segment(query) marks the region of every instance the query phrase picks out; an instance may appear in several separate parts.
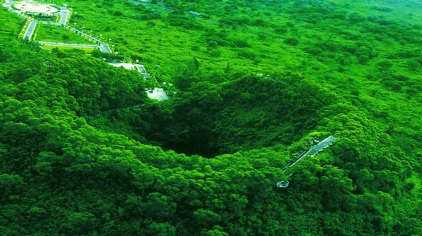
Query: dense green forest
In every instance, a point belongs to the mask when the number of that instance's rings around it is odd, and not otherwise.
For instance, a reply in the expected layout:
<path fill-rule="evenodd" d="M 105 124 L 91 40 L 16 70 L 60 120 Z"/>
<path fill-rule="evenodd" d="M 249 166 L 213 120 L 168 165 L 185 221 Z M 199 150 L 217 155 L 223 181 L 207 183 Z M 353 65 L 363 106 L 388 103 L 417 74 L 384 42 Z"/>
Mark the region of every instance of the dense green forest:
<path fill-rule="evenodd" d="M 422 235 L 421 171 L 422 141 L 422 2 L 415 0 L 354 0 L 255 0 L 212 1 L 208 0 L 118 1 L 114 0 L 94 1 L 56 0 L 56 4 L 67 4 L 73 11 L 69 24 L 89 31 L 113 45 L 113 55 L 74 49 L 43 48 L 35 41 L 22 40 L 18 36 L 26 21 L 5 9 L 0 9 L 0 235 Z M 280 167 L 310 147 L 314 139 L 334 135 L 338 137 L 334 145 L 317 155 L 306 157 L 286 173 Z M 36 30 L 39 39 L 86 43 L 83 38 L 51 25 L 41 25 Z M 103 60 L 111 57 L 131 61 L 139 59 L 153 76 L 146 80 L 136 72 L 110 66 Z M 169 100 L 159 102 L 148 98 L 144 90 L 163 86 L 170 96 Z M 289 179 L 289 188 L 276 188 L 276 182 Z"/>

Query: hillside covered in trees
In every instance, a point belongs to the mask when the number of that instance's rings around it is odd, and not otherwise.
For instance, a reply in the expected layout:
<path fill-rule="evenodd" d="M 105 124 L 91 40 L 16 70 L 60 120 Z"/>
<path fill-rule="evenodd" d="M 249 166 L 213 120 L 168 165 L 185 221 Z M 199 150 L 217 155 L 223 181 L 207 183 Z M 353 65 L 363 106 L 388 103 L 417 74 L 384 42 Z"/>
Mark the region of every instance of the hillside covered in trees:
<path fill-rule="evenodd" d="M 53 1 L 58 4 L 66 3 L 73 12 L 69 24 L 91 31 L 113 45 L 114 54 L 74 49 L 44 48 L 35 41 L 22 40 L 18 35 L 26 22 L 11 12 L 0 9 L 0 235 L 422 235 L 421 208 L 422 54 L 422 5 L 414 0 L 393 1 L 383 0 L 359 1 L 300 0 L 214 1 L 208 0 L 186 1 L 173 0 L 153 1 Z M 285 173 L 281 167 L 310 148 L 315 141 L 331 135 L 338 137 L 333 145 L 317 155 L 306 157 Z M 105 61 L 115 58 L 129 61 L 138 60 L 151 72 L 151 78 L 144 79 L 139 73 L 110 66 Z M 145 90 L 162 86 L 170 96 L 168 101 L 156 101 L 148 98 Z M 60 40 L 60 30 L 49 25 L 37 27 L 38 36 Z M 288 188 L 277 188 L 276 183 L 282 180 L 290 181 Z"/>

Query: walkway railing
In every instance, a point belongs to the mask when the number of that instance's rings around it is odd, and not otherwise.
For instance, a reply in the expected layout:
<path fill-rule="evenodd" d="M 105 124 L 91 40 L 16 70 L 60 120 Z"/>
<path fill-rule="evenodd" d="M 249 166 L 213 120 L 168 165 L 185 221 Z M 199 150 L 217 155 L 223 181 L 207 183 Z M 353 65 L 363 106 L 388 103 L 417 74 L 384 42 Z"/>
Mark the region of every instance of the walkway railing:
<path fill-rule="evenodd" d="M 297 157 L 291 160 L 286 164 L 282 167 L 282 171 L 284 172 L 289 168 L 295 165 L 296 164 L 305 157 L 309 155 L 315 155 L 324 150 L 328 147 L 332 145 L 337 138 L 337 136 L 335 135 L 331 135 L 312 147 L 308 150 L 303 152 Z M 288 187 L 289 182 L 286 179 L 285 181 L 281 181 L 276 184 L 276 186 L 280 188 L 284 188 Z"/>

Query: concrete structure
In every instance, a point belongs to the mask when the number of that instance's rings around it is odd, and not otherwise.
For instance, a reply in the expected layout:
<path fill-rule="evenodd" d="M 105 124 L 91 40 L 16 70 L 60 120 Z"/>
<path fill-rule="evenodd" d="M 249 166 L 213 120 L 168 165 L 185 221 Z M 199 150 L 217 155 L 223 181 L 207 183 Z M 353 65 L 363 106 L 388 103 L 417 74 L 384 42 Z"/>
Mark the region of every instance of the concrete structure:
<path fill-rule="evenodd" d="M 115 67 L 121 67 L 128 70 L 137 70 L 143 77 L 145 79 L 149 78 L 150 76 L 147 72 L 144 66 L 140 64 L 128 63 L 107 63 Z"/>
<path fill-rule="evenodd" d="M 59 13 L 60 18 L 59 20 L 59 24 L 64 25 L 66 25 L 68 20 L 70 17 L 70 11 L 67 9 L 63 8 Z"/>
<path fill-rule="evenodd" d="M 297 157 L 289 161 L 287 164 L 282 167 L 282 171 L 284 172 L 289 168 L 295 165 L 296 164 L 305 157 L 309 155 L 313 156 L 324 150 L 328 147 L 332 145 L 337 138 L 337 136 L 335 135 L 331 135 L 312 147 L 308 150 L 303 152 Z M 289 182 L 286 180 L 277 183 L 276 186 L 280 188 L 284 188 L 288 187 Z"/>
<path fill-rule="evenodd" d="M 151 99 L 159 101 L 164 101 L 169 99 L 168 95 L 167 94 L 164 90 L 165 89 L 159 88 L 155 88 L 152 90 L 147 90 L 147 96 Z"/>

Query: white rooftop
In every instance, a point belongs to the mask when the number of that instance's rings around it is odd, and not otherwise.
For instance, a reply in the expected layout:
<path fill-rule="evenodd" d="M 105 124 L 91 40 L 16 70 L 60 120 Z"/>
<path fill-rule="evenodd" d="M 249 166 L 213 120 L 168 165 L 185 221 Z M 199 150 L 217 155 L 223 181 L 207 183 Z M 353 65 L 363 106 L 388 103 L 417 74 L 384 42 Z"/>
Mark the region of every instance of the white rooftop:
<path fill-rule="evenodd" d="M 168 100 L 169 98 L 164 89 L 160 88 L 155 88 L 152 90 L 148 90 L 147 92 L 147 96 L 151 99 L 155 100 L 160 101 Z"/>

